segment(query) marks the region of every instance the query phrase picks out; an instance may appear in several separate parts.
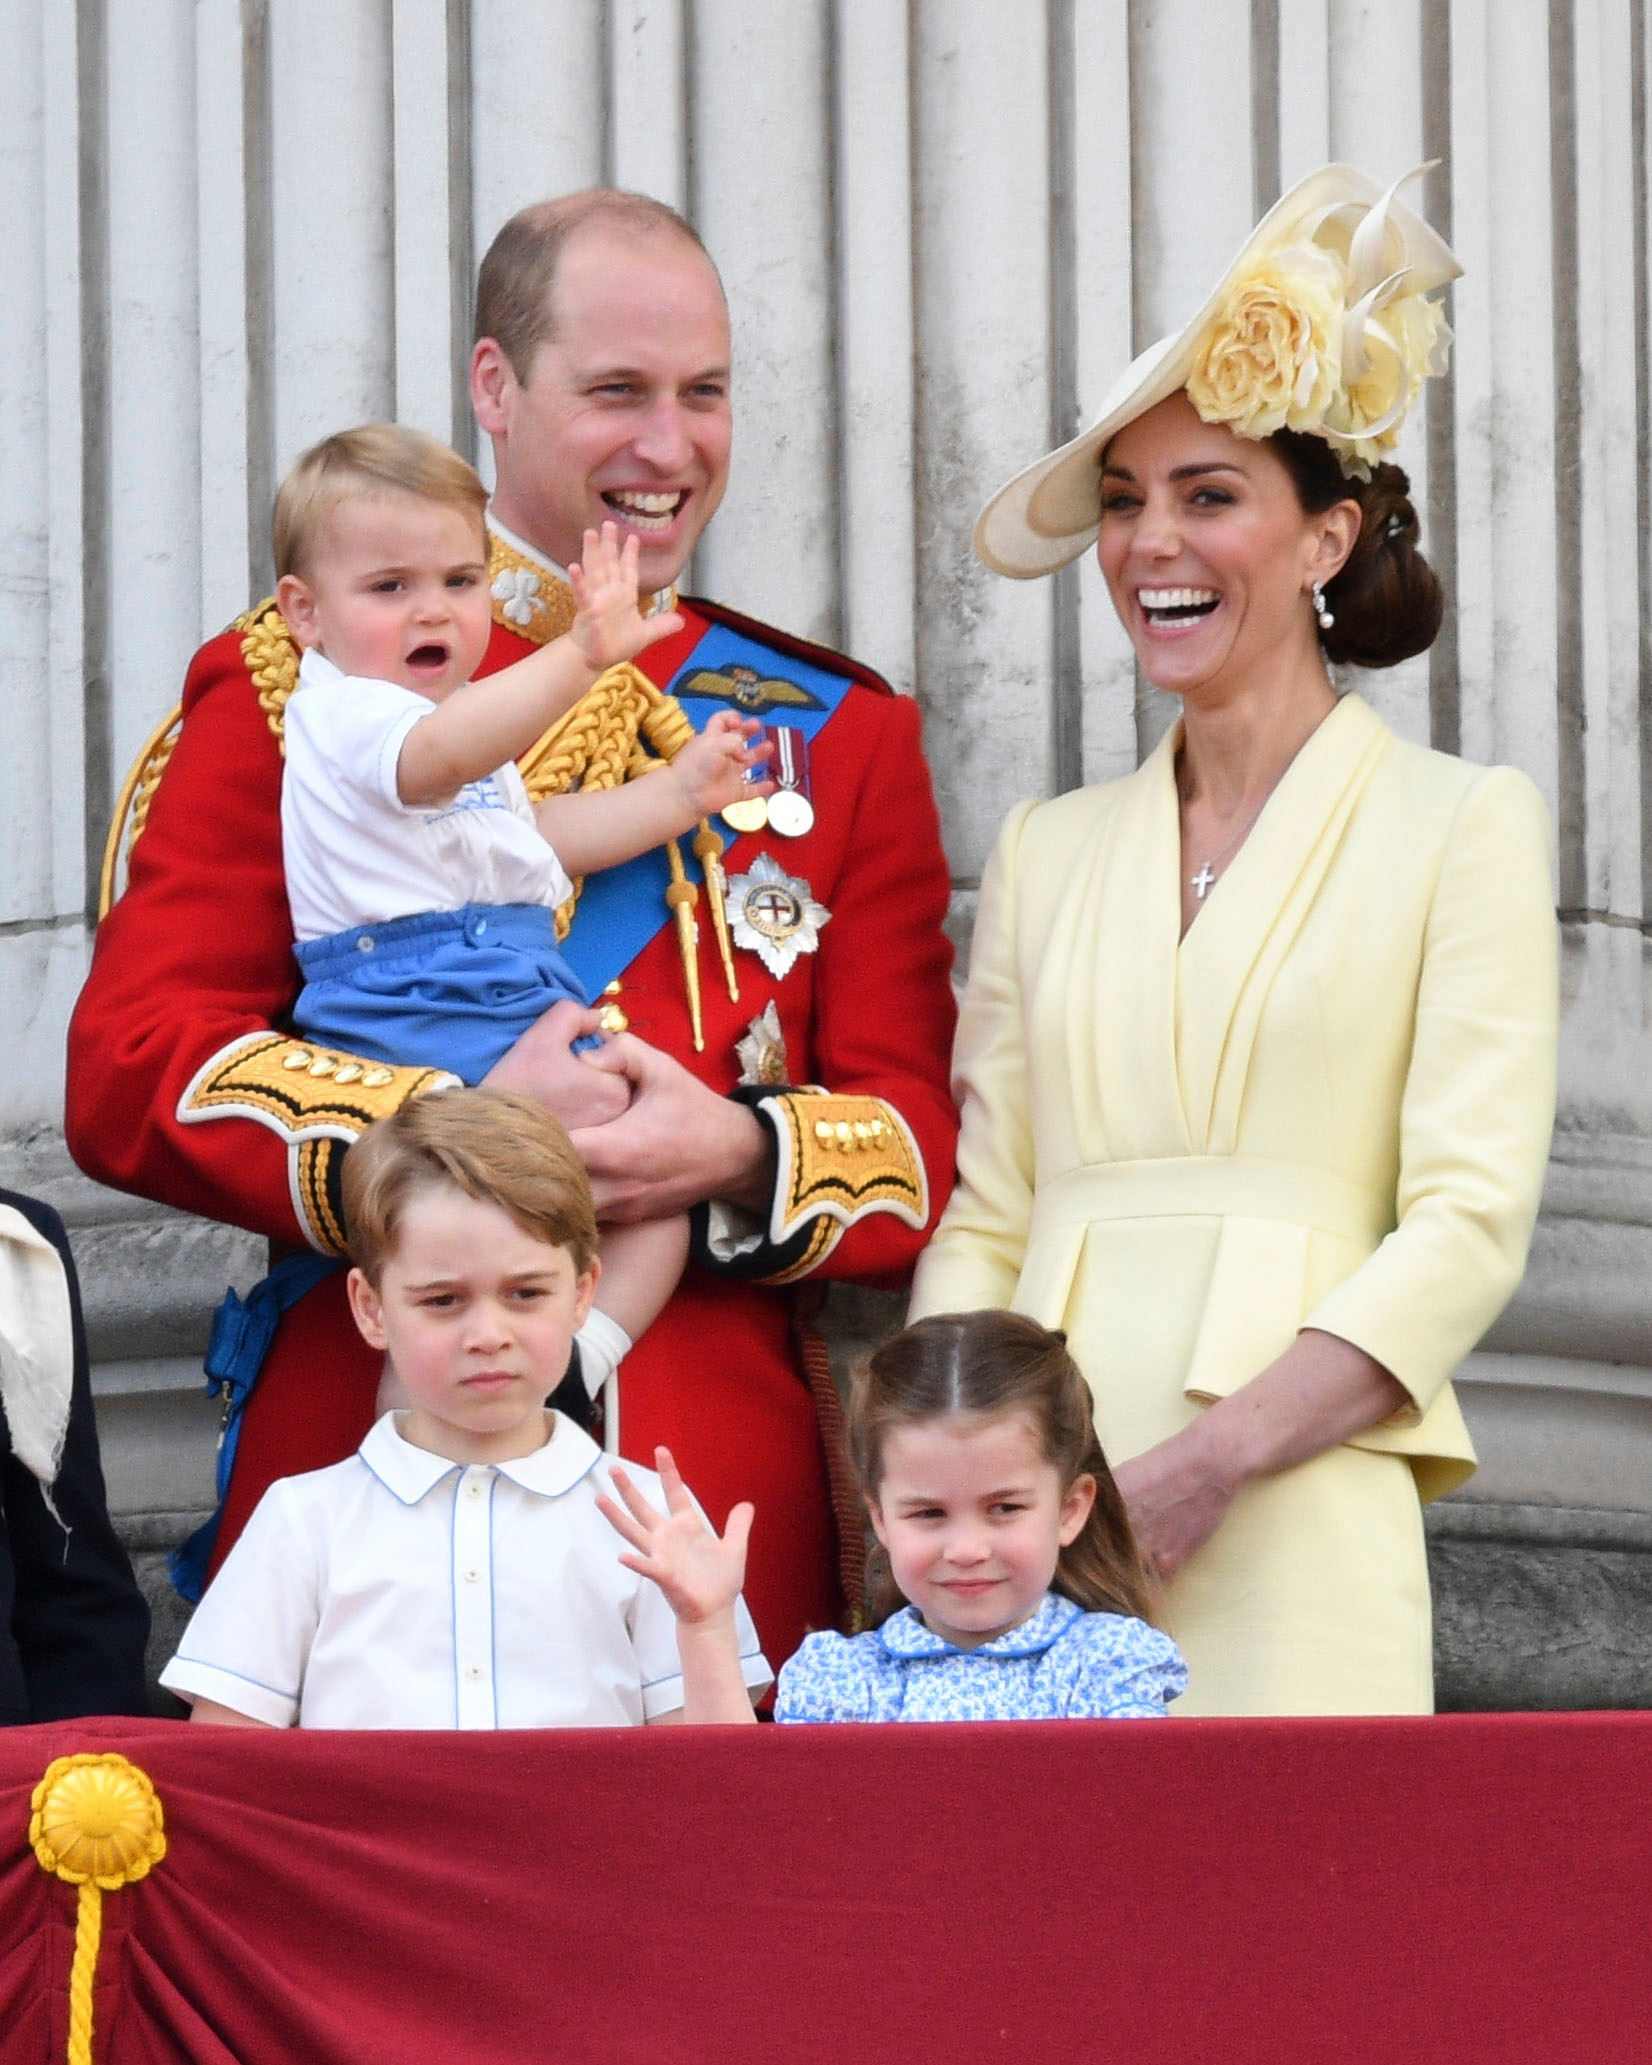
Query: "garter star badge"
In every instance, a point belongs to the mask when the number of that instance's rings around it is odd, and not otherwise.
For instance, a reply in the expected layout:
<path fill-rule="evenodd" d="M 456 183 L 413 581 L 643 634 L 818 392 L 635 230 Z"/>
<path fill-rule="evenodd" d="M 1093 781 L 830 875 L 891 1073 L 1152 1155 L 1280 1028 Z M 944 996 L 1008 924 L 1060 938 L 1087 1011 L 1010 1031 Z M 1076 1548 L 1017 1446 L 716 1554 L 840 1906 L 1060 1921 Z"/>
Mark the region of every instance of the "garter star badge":
<path fill-rule="evenodd" d="M 749 873 L 730 878 L 727 907 L 735 944 L 756 953 L 775 980 L 784 979 L 800 953 L 817 951 L 820 931 L 832 914 L 814 898 L 807 880 L 790 876 L 769 854 L 758 855 Z"/>

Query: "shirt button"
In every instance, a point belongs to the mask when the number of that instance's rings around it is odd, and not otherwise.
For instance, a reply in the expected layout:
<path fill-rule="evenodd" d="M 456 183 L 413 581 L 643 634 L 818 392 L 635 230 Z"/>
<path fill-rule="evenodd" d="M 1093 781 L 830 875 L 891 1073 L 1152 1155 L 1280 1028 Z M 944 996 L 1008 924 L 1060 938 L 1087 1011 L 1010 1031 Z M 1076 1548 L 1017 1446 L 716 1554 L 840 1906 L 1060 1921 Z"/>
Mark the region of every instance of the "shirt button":
<path fill-rule="evenodd" d="M 478 1582 L 481 1574 L 478 1569 L 472 1568 L 464 1571 L 463 1575 L 466 1582 L 473 1583 Z"/>
<path fill-rule="evenodd" d="M 466 1489 L 467 1496 L 474 1498 L 481 1496 L 483 1487 L 480 1482 L 473 1479 L 467 1484 Z"/>
<path fill-rule="evenodd" d="M 480 1680 L 484 1674 L 483 1669 L 480 1665 L 472 1664 L 466 1667 L 466 1678 L 473 1680 Z"/>
<path fill-rule="evenodd" d="M 364 934 L 359 936 L 356 943 L 358 952 L 370 953 L 375 950 L 376 942 L 373 936 L 369 934 Z"/>

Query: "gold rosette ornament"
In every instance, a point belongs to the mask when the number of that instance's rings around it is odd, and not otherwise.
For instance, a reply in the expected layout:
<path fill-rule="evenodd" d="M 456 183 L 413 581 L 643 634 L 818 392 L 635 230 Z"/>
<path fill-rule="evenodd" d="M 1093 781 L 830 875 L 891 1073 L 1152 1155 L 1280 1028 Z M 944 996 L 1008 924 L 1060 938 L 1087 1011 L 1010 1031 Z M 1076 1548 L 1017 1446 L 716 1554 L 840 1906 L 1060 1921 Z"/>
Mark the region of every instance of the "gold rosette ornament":
<path fill-rule="evenodd" d="M 101 1930 L 102 1895 L 144 1878 L 166 1855 L 162 1808 L 149 1777 L 121 1755 L 81 1753 L 54 1760 L 32 1792 L 29 1839 L 40 1867 L 79 1889 L 75 1950 L 70 1981 L 68 2065 L 92 2065 L 92 1996 Z"/>

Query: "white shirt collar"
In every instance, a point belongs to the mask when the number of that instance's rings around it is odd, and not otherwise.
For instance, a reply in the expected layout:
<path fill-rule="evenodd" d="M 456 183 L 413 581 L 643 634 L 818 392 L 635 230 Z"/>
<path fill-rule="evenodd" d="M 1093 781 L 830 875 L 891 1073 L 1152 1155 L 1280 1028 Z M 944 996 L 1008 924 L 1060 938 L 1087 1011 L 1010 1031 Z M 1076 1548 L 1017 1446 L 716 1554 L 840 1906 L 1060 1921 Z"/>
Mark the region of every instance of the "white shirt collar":
<path fill-rule="evenodd" d="M 554 1414 L 551 1439 L 528 1455 L 495 1464 L 466 1465 L 409 1443 L 396 1428 L 396 1414 L 387 1412 L 372 1426 L 357 1452 L 369 1471 L 404 1505 L 415 1505 L 448 1476 L 472 1467 L 496 1470 L 524 1490 L 548 1498 L 560 1496 L 579 1484 L 603 1455 L 591 1438 L 562 1414 Z"/>
<path fill-rule="evenodd" d="M 504 525 L 489 508 L 486 519 L 488 530 L 508 547 L 535 566 L 549 573 L 564 586 L 568 585 L 566 570 L 534 546 Z"/>
<path fill-rule="evenodd" d="M 345 678 L 335 664 L 317 647 L 303 648 L 300 660 L 298 686 L 335 683 Z"/>

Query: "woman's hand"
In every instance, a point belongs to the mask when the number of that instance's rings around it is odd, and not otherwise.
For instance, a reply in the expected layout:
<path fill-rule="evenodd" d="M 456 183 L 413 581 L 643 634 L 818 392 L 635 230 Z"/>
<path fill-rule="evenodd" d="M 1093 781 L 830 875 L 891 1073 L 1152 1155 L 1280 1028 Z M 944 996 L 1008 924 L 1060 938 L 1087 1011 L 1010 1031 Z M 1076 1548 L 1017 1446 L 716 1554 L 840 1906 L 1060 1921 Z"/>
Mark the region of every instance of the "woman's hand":
<path fill-rule="evenodd" d="M 1120 1465 L 1113 1471 L 1142 1551 L 1161 1577 L 1171 1578 L 1215 1532 L 1236 1494 L 1252 1479 L 1293 1468 L 1413 1405 L 1409 1393 L 1381 1364 L 1348 1341 L 1316 1329 L 1304 1329 L 1286 1351 L 1249 1383 L 1213 1404 L 1180 1433 Z"/>
<path fill-rule="evenodd" d="M 1145 1561 L 1159 1577 L 1170 1579 L 1216 1531 L 1238 1488 L 1237 1483 L 1226 1483 L 1213 1475 L 1207 1460 L 1182 1448 L 1180 1436 L 1118 1466 L 1113 1473 Z"/>

